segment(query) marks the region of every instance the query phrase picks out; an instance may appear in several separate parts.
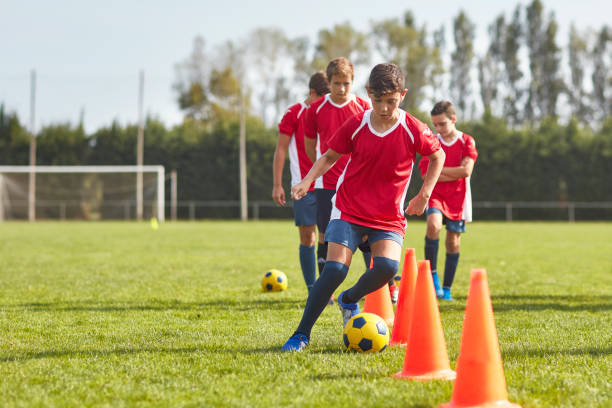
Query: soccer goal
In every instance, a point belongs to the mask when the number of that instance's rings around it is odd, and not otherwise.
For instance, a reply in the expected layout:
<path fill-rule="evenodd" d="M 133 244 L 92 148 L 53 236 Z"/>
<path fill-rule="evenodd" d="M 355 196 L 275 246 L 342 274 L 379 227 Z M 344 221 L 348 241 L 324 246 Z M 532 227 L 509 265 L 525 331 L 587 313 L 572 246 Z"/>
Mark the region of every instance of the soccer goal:
<path fill-rule="evenodd" d="M 160 165 L 132 166 L 0 166 L 0 220 L 57 219 L 89 220 L 136 219 L 140 213 L 143 219 L 155 217 L 160 221 L 164 220 L 165 176 L 164 167 Z M 139 181 L 139 173 L 142 174 L 142 182 Z"/>

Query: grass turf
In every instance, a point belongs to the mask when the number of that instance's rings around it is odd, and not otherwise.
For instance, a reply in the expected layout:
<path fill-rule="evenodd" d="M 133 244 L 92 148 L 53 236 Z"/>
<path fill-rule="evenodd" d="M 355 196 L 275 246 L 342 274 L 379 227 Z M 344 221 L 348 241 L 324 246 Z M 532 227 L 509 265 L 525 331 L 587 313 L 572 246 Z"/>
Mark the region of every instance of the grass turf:
<path fill-rule="evenodd" d="M 239 407 L 330 406 L 430 407 L 451 400 L 452 383 L 437 381 L 422 383 L 392 379 L 392 375 L 403 367 L 404 349 L 394 346 L 377 355 L 345 353 L 342 348 L 340 312 L 328 306 L 315 326 L 310 347 L 303 353 L 282 354 L 278 349 L 297 326 L 307 294 L 298 264 L 298 233 L 289 221 L 251 222 L 211 222 L 164 224 L 156 232 L 146 223 L 5 223 L 0 225 L 0 406 L 235 406 Z M 460 263 L 452 293 L 456 301 L 439 303 L 452 368 L 458 355 L 470 267 L 487 268 L 510 401 L 526 407 L 612 405 L 612 228 L 611 223 L 474 223 L 463 238 Z M 268 268 L 282 269 L 289 277 L 289 290 L 279 293 L 261 293 L 260 280 Z M 405 246 L 416 247 L 419 260 L 423 257 L 424 222 L 410 222 Z M 351 285 L 365 269 L 358 255 L 342 288 Z M 439 266 L 443 267 L 444 249 L 439 250 Z"/>

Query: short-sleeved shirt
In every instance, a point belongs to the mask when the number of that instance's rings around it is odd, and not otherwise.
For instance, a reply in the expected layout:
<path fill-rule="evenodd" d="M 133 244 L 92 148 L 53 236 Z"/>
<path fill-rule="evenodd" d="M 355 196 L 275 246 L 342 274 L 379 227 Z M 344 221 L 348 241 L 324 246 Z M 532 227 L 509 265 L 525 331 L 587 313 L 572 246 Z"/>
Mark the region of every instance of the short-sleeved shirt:
<path fill-rule="evenodd" d="M 402 110 L 395 125 L 382 134 L 374 130 L 370 120 L 372 109 L 347 120 L 329 142 L 329 147 L 338 153 L 351 155 L 348 163 L 338 182 L 338 188 L 335 196 L 331 219 L 341 219 L 355 224 L 398 233 L 404 236 L 406 225 L 404 213 L 404 203 L 417 153 L 423 156 L 429 156 L 440 149 L 440 144 L 427 125 Z"/>
<path fill-rule="evenodd" d="M 370 108 L 370 103 L 352 94 L 343 105 L 335 104 L 332 100 L 330 94 L 326 95 L 313 102 L 307 111 L 304 126 L 304 136 L 313 139 L 318 139 L 317 150 L 317 158 L 324 154 L 328 149 L 328 142 L 338 128 L 349 118 Z M 315 181 L 315 188 L 336 189 L 338 179 L 346 166 L 349 157 L 345 156 L 340 158 L 331 169 L 320 178 Z"/>
<path fill-rule="evenodd" d="M 469 178 L 462 178 L 452 181 L 438 181 L 434 188 L 428 203 L 428 208 L 438 208 L 449 220 L 462 220 L 471 221 L 471 195 L 469 185 Z M 456 167 L 461 165 L 462 160 L 466 157 L 471 157 L 475 162 L 478 155 L 473 137 L 461 132 L 457 132 L 455 139 L 450 142 L 446 142 L 439 134 L 436 135 L 446 155 L 444 167 Z M 428 158 L 423 158 L 418 165 L 422 175 L 426 173 L 429 163 Z"/>
<path fill-rule="evenodd" d="M 304 140 L 304 120 L 308 106 L 303 102 L 290 106 L 278 125 L 279 133 L 287 135 L 291 138 L 288 149 L 290 166 L 291 182 L 292 187 L 302 181 L 312 166 L 312 162 L 308 157 L 305 151 Z M 312 190 L 313 186 L 309 189 Z"/>

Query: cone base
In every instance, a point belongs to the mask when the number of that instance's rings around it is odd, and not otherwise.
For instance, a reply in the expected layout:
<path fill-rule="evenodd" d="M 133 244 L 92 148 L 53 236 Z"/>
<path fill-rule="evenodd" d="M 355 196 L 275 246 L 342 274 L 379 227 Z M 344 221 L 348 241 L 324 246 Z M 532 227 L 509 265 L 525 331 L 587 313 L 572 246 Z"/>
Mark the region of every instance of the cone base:
<path fill-rule="evenodd" d="M 456 372 L 452 370 L 447 369 L 440 370 L 416 375 L 406 374 L 408 373 L 399 372 L 393 375 L 393 378 L 409 380 L 421 381 L 440 380 L 447 380 L 451 381 L 455 380 L 456 376 Z"/>
<path fill-rule="evenodd" d="M 439 406 L 438 408 L 522 408 L 519 404 L 512 403 L 506 400 L 504 401 L 486 402 L 486 403 L 475 405 L 458 405 L 452 402 L 446 403 Z"/>
<path fill-rule="evenodd" d="M 407 345 L 407 341 L 402 343 L 403 342 L 391 340 L 389 342 L 390 347 L 391 346 L 399 346 L 406 347 Z"/>

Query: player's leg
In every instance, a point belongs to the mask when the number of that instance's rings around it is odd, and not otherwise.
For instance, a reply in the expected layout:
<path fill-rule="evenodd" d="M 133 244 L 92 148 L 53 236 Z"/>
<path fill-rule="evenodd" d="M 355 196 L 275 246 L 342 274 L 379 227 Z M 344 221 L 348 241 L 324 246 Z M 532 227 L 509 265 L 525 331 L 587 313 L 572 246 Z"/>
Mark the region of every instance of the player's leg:
<path fill-rule="evenodd" d="M 317 210 L 317 227 L 319 231 L 319 241 L 317 249 L 317 261 L 319 269 L 319 274 L 321 274 L 323 270 L 325 262 L 327 258 L 328 246 L 325 239 L 325 232 L 330 220 L 332 208 L 331 200 L 336 190 L 324 189 L 315 189 Z"/>
<path fill-rule="evenodd" d="M 439 244 L 439 237 L 442 227 L 443 215 L 439 209 L 435 208 L 429 208 L 426 213 L 427 215 L 427 227 L 425 241 L 425 259 L 430 261 L 433 282 L 437 297 L 442 297 L 443 293 L 437 271 L 437 259 Z"/>
<path fill-rule="evenodd" d="M 451 292 L 451 288 L 455 275 L 458 263 L 461 233 L 465 231 L 465 224 L 463 220 L 459 221 L 455 221 L 447 220 L 446 251 L 445 271 L 443 285 L 443 295 L 442 299 L 447 300 L 452 300 Z"/>
<path fill-rule="evenodd" d="M 350 225 L 344 221 L 334 220 L 338 223 L 331 222 L 325 238 L 329 243 L 328 259 L 321 275 L 316 281 L 310 293 L 298 328 L 282 348 L 283 351 L 300 351 L 308 345 L 312 328 L 314 324 L 326 306 L 331 295 L 344 280 L 348 272 L 349 266 L 358 241 L 350 229 Z M 333 241 L 341 241 L 341 243 Z"/>
<path fill-rule="evenodd" d="M 340 294 L 338 301 L 339 304 L 356 304 L 363 296 L 376 290 L 388 283 L 398 271 L 403 239 L 401 235 L 393 232 L 377 230 L 373 230 L 369 234 L 370 245 L 373 258 L 373 268 L 367 270 L 360 278 L 355 285 Z"/>
<path fill-rule="evenodd" d="M 300 239 L 299 256 L 300 264 L 303 276 L 309 292 L 316 279 L 316 258 L 315 253 L 316 231 L 316 219 L 317 211 L 316 198 L 313 192 L 308 192 L 303 198 L 294 202 L 294 215 L 295 223 L 298 227 Z"/>

